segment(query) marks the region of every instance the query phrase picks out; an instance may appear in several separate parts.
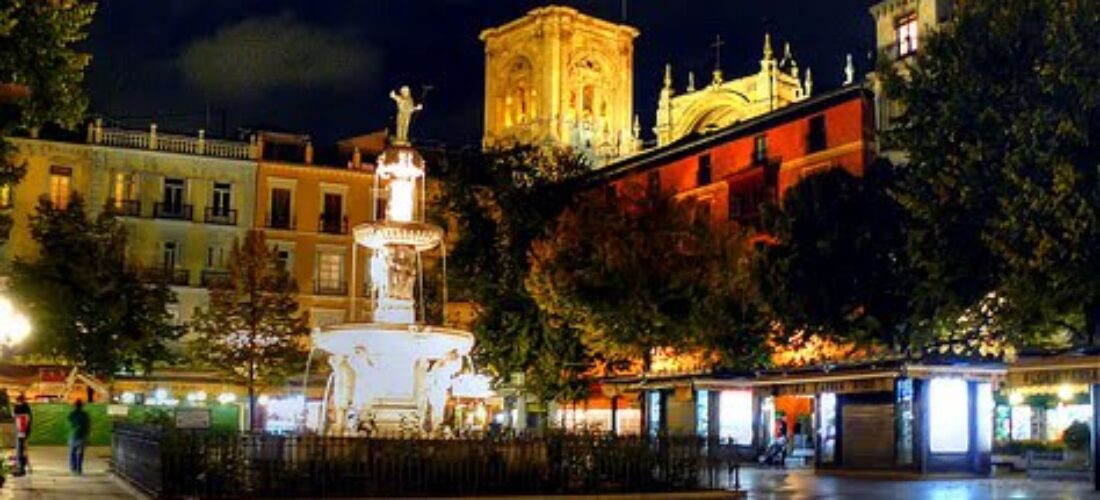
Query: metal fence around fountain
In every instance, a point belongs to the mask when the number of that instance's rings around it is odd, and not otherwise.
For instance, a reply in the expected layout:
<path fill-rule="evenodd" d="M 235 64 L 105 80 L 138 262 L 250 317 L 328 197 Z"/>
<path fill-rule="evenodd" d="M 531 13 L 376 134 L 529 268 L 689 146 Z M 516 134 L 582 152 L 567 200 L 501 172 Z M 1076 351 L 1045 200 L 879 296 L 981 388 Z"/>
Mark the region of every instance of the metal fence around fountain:
<path fill-rule="evenodd" d="M 115 428 L 112 454 L 116 474 L 155 497 L 172 498 L 185 496 L 222 497 L 410 496 L 511 494 L 606 493 L 681 491 L 715 486 L 728 463 L 700 440 L 692 437 L 614 437 L 606 435 L 546 435 L 444 439 L 372 438 L 348 438 L 310 435 L 232 434 L 186 433 L 120 425 Z"/>

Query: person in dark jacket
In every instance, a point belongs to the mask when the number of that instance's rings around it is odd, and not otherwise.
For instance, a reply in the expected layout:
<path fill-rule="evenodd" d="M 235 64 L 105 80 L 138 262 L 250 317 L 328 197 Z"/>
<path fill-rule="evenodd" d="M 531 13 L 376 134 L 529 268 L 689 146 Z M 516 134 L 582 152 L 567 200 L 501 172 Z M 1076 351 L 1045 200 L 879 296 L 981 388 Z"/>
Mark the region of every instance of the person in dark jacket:
<path fill-rule="evenodd" d="M 74 408 L 67 417 L 70 433 L 69 447 L 70 451 L 70 469 L 72 473 L 78 475 L 82 474 L 83 468 L 84 451 L 86 444 L 86 440 L 90 432 L 91 423 L 89 415 L 83 409 L 83 402 L 79 399 L 74 402 Z"/>
<path fill-rule="evenodd" d="M 28 462 L 27 445 L 31 432 L 33 419 L 30 407 L 24 395 L 20 394 L 16 400 L 16 404 L 13 409 L 13 415 L 15 427 L 15 448 L 16 460 L 15 469 L 12 475 L 21 476 L 26 473 Z"/>

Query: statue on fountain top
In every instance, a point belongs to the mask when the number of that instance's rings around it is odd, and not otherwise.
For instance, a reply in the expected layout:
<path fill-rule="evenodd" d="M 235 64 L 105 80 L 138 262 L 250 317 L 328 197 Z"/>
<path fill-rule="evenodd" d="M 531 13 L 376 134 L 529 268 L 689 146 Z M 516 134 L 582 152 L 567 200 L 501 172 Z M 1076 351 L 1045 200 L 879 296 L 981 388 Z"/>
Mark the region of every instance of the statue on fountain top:
<path fill-rule="evenodd" d="M 394 143 L 398 145 L 409 145 L 409 138 L 408 134 L 412 116 L 414 112 L 423 110 L 423 106 L 414 102 L 410 90 L 408 86 L 402 86 L 398 92 L 391 91 L 390 96 L 397 104 L 396 130 L 394 138 Z"/>

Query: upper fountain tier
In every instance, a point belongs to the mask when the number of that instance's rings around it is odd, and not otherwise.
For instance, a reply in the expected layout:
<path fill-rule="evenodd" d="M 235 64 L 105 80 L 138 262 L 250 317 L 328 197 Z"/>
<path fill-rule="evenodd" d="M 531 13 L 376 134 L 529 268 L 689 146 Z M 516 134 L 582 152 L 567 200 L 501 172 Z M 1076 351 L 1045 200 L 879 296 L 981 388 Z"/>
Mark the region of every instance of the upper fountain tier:
<path fill-rule="evenodd" d="M 386 149 L 379 158 L 376 173 L 379 185 L 376 194 L 384 191 L 386 195 L 383 213 L 373 222 L 357 226 L 354 231 L 356 241 L 361 245 L 376 250 L 394 246 L 412 247 L 417 251 L 427 251 L 439 245 L 443 237 L 443 231 L 440 227 L 424 223 L 425 177 L 425 162 L 416 150 L 404 145 L 397 145 Z M 376 200 L 373 206 L 381 207 Z"/>

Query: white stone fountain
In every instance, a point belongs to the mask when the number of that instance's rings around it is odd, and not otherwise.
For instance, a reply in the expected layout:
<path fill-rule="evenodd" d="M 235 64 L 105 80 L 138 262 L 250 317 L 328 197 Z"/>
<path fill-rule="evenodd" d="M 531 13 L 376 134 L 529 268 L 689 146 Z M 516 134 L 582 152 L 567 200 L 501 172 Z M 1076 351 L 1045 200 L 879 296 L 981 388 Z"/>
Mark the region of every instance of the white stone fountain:
<path fill-rule="evenodd" d="M 398 103 L 398 128 L 393 144 L 378 157 L 372 206 L 378 210 L 374 221 L 353 228 L 356 243 L 370 249 L 370 285 L 374 306 L 372 322 L 335 325 L 320 329 L 312 336 L 315 346 L 328 354 L 332 373 L 325 394 L 325 433 L 338 435 L 360 435 L 366 433 L 418 432 L 431 433 L 440 430 L 450 389 L 475 341 L 469 332 L 425 324 L 417 319 L 417 282 L 421 283 L 421 254 L 440 245 L 443 238 L 443 229 L 425 222 L 425 166 L 423 158 L 408 144 L 407 136 L 410 113 L 419 110 L 403 87 L 401 94 L 391 94 Z"/>

